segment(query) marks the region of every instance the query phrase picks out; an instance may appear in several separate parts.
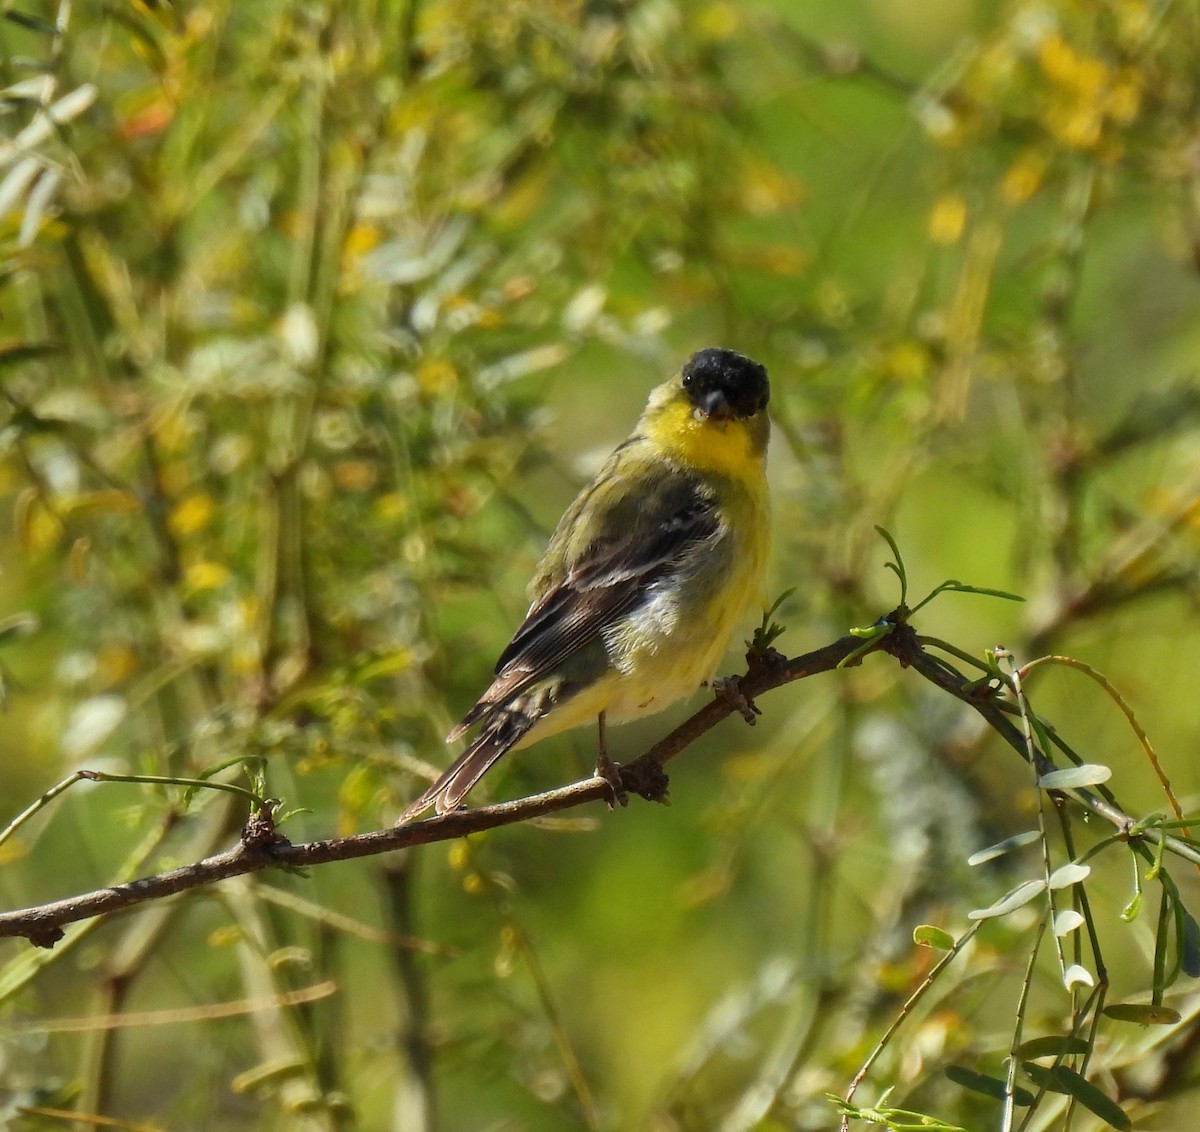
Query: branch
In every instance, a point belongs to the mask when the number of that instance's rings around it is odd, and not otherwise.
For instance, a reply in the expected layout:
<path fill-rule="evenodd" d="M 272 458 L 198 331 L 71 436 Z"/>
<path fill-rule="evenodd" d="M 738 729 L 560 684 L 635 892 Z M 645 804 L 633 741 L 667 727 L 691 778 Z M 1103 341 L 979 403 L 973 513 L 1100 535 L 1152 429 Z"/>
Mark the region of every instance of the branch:
<path fill-rule="evenodd" d="M 386 853 L 423 844 L 454 839 L 598 801 L 611 802 L 613 791 L 608 781 L 593 777 L 550 791 L 486 807 L 466 809 L 397 827 L 340 838 L 293 844 L 276 830 L 270 810 L 261 809 L 253 813 L 237 845 L 200 861 L 148 877 L 31 908 L 0 913 L 0 937 L 25 937 L 37 946 L 50 947 L 64 937 L 63 925 L 172 896 L 232 877 L 280 867 L 295 869 Z M 1023 758 L 1032 757 L 1024 737 L 1008 715 L 1008 706 L 992 687 L 970 680 L 925 650 L 906 619 L 908 611 L 902 607 L 878 624 L 891 627 L 872 639 L 849 635 L 817 650 L 789 659 L 771 650 L 749 653 L 747 673 L 725 682 L 715 697 L 634 761 L 619 768 L 622 789 L 654 801 L 665 800 L 667 781 L 662 766 L 735 711 L 753 721 L 753 698 L 785 684 L 846 665 L 856 665 L 870 652 L 885 651 L 938 687 L 969 705 Z M 1200 855 L 1187 844 L 1153 829 L 1133 833 L 1135 820 L 1114 804 L 1092 792 L 1081 789 L 1069 791 L 1071 799 L 1130 835 L 1146 838 L 1198 863 Z M 1048 754 L 1033 750 L 1040 774 L 1054 767 Z"/>
<path fill-rule="evenodd" d="M 172 896 L 232 877 L 278 867 L 298 869 L 330 862 L 376 855 L 423 844 L 449 840 L 598 801 L 612 801 L 612 786 L 600 778 L 593 777 L 550 791 L 491 806 L 462 810 L 394 828 L 295 845 L 276 831 L 270 811 L 260 810 L 253 814 L 236 846 L 200 861 L 137 880 L 21 910 L 0 913 L 0 937 L 25 937 L 37 946 L 51 947 L 64 937 L 63 925 Z M 634 761 L 620 768 L 621 788 L 656 801 L 665 799 L 666 778 L 660 767 L 729 715 L 743 709 L 757 695 L 797 679 L 835 669 L 856 652 L 873 651 L 881 646 L 874 640 L 866 651 L 860 638 L 849 635 L 825 647 L 789 660 L 773 652 L 751 654 L 747 673 L 733 681 L 737 692 L 723 691 Z"/>
<path fill-rule="evenodd" d="M 911 626 L 905 623 L 896 626 L 880 643 L 880 647 L 895 657 L 903 667 L 912 669 L 944 691 L 954 696 L 977 711 L 994 731 L 1027 760 L 1031 757 L 1025 737 L 1009 716 L 1011 706 L 977 681 L 968 680 L 955 670 L 925 651 Z M 1200 864 L 1200 852 L 1184 841 L 1155 829 L 1135 829 L 1136 820 L 1114 803 L 1090 790 L 1075 788 L 1064 791 L 1051 791 L 1056 795 L 1067 797 L 1106 821 L 1131 838 L 1140 837 L 1154 844 L 1161 844 L 1169 851 L 1191 862 Z M 1049 755 L 1035 748 L 1032 753 L 1039 776 L 1056 768 Z"/>

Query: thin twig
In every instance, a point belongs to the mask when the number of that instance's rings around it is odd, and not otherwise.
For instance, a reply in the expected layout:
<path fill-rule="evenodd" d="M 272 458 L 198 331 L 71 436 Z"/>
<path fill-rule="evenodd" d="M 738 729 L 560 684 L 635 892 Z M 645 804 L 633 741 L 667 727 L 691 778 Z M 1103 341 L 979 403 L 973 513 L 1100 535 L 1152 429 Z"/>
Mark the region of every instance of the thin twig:
<path fill-rule="evenodd" d="M 394 828 L 294 845 L 275 830 L 269 814 L 261 811 L 256 828 L 246 828 L 239 844 L 205 859 L 158 874 L 27 909 L 0 913 L 0 937 L 26 937 L 39 946 L 53 946 L 62 936 L 62 925 L 172 896 L 222 880 L 275 867 L 298 868 L 380 854 L 416 845 L 444 841 L 554 813 L 586 803 L 611 800 L 611 785 L 597 778 L 590 778 L 547 792 L 496 805 L 456 812 Z M 666 790 L 661 767 L 736 709 L 729 696 L 715 697 L 637 759 L 621 768 L 622 783 L 629 792 L 661 798 Z M 860 638 L 849 635 L 825 647 L 789 660 L 777 656 L 776 662 L 756 657 L 738 685 L 747 699 L 800 678 L 831 670 L 864 645 Z"/>
<path fill-rule="evenodd" d="M 39 946 L 50 947 L 63 937 L 63 925 L 165 898 L 229 878 L 278 867 L 301 869 L 329 862 L 376 855 L 416 845 L 445 841 L 599 801 L 609 803 L 613 792 L 609 782 L 593 777 L 550 791 L 493 806 L 463 810 L 394 828 L 300 844 L 289 843 L 274 827 L 269 810 L 260 810 L 248 823 L 238 844 L 203 860 L 148 877 L 34 907 L 0 914 L 0 937 L 24 937 Z M 903 610 L 884 620 L 892 627 L 864 645 L 863 637 L 851 635 L 789 660 L 773 652 L 750 655 L 748 672 L 738 679 L 738 692 L 747 700 L 798 679 L 837 669 L 842 663 L 859 663 L 870 652 L 886 651 L 907 667 L 976 710 L 1024 758 L 1032 758 L 1040 775 L 1055 769 L 1051 758 L 1037 747 L 1031 753 L 997 697 L 923 650 L 913 629 L 903 622 Z M 633 762 L 619 768 L 623 788 L 652 800 L 665 799 L 666 777 L 661 768 L 738 708 L 728 694 L 715 697 Z M 1136 837 L 1193 862 L 1200 862 L 1200 850 L 1158 828 L 1140 828 L 1132 816 L 1091 790 L 1073 789 L 1060 792 L 1132 839 Z"/>

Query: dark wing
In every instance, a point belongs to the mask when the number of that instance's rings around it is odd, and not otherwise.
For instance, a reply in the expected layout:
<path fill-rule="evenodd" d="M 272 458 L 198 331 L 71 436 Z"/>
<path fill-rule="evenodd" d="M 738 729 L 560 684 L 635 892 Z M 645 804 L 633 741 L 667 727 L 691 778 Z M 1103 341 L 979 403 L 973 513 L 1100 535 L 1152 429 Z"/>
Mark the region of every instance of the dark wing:
<path fill-rule="evenodd" d="M 455 738 L 476 721 L 552 673 L 564 660 L 598 642 L 601 633 L 644 601 L 650 587 L 675 571 L 696 545 L 715 536 L 720 526 L 712 496 L 695 479 L 677 473 L 645 494 L 624 492 L 607 506 L 592 525 L 604 535 L 581 547 L 567 564 L 563 578 L 539 597 L 497 661 L 495 681 L 449 738 Z M 575 507 L 565 519 L 574 518 Z"/>
<path fill-rule="evenodd" d="M 536 602 L 496 663 L 497 676 L 510 665 L 524 662 L 544 672 L 591 639 L 611 623 L 640 603 L 651 585 L 673 572 L 694 545 L 714 536 L 719 526 L 713 502 L 694 481 L 681 478 L 672 481 L 669 492 L 656 491 L 654 500 L 634 499 L 624 515 L 613 514 L 605 524 L 606 536 L 589 544 L 562 579 Z"/>

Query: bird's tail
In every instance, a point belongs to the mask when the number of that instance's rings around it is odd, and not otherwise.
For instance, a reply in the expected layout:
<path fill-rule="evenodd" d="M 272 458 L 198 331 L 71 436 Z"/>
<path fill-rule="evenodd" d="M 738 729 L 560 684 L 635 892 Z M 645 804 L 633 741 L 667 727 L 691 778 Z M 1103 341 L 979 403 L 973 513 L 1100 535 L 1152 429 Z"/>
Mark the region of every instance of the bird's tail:
<path fill-rule="evenodd" d="M 468 747 L 436 781 L 406 808 L 397 824 L 405 824 L 433 806 L 439 815 L 451 812 L 458 807 L 466 795 L 493 764 L 519 742 L 540 718 L 540 711 L 532 704 L 522 702 L 528 697 L 522 697 L 513 706 L 493 708 L 487 717 L 481 731 Z M 461 728 L 456 728 L 450 739 L 461 733 Z"/>

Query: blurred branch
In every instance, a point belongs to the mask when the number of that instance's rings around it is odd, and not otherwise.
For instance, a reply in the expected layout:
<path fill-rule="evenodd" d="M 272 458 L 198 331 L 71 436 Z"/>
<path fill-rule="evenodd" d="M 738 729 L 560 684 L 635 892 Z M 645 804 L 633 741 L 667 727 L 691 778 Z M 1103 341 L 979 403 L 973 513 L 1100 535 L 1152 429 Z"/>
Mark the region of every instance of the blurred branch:
<path fill-rule="evenodd" d="M 450 840 L 597 801 L 613 802 L 609 783 L 594 776 L 557 789 L 496 805 L 459 811 L 389 829 L 293 845 L 276 830 L 271 806 L 253 812 L 237 845 L 202 860 L 149 877 L 38 906 L 0 914 L 0 937 L 24 937 L 41 947 L 51 947 L 63 936 L 62 925 L 176 895 L 223 880 L 276 867 L 299 869 L 335 861 L 371 856 L 417 845 Z M 857 664 L 869 653 L 882 651 L 978 712 L 989 726 L 1026 760 L 1032 759 L 1039 776 L 1055 768 L 1049 755 L 1028 741 L 1012 717 L 1015 707 L 1002 699 L 992 681 L 971 680 L 930 652 L 906 620 L 910 612 L 902 605 L 874 626 L 871 636 L 849 635 L 819 649 L 789 659 L 771 650 L 749 652 L 747 673 L 724 682 L 715 697 L 634 761 L 620 768 L 622 789 L 654 801 L 666 800 L 668 781 L 661 768 L 734 711 L 753 721 L 754 697 L 797 680 Z M 1143 839 L 1188 860 L 1200 863 L 1200 851 L 1159 829 L 1138 827 L 1136 820 L 1108 798 L 1085 788 L 1055 791 L 1115 826 L 1124 837 Z"/>
<path fill-rule="evenodd" d="M 416 1132 L 431 1132 L 435 1126 L 434 1053 L 429 1036 L 430 1020 L 430 996 L 426 968 L 417 961 L 417 949 L 403 945 L 390 947 L 390 957 L 400 993 L 395 997 L 404 1005 L 394 1039 L 403 1056 L 402 1070 L 395 1091 L 394 1108 L 401 1125 Z M 415 891 L 419 858 L 410 852 L 392 856 L 384 863 L 382 873 L 388 923 L 396 938 L 404 940 L 416 939 Z"/>

